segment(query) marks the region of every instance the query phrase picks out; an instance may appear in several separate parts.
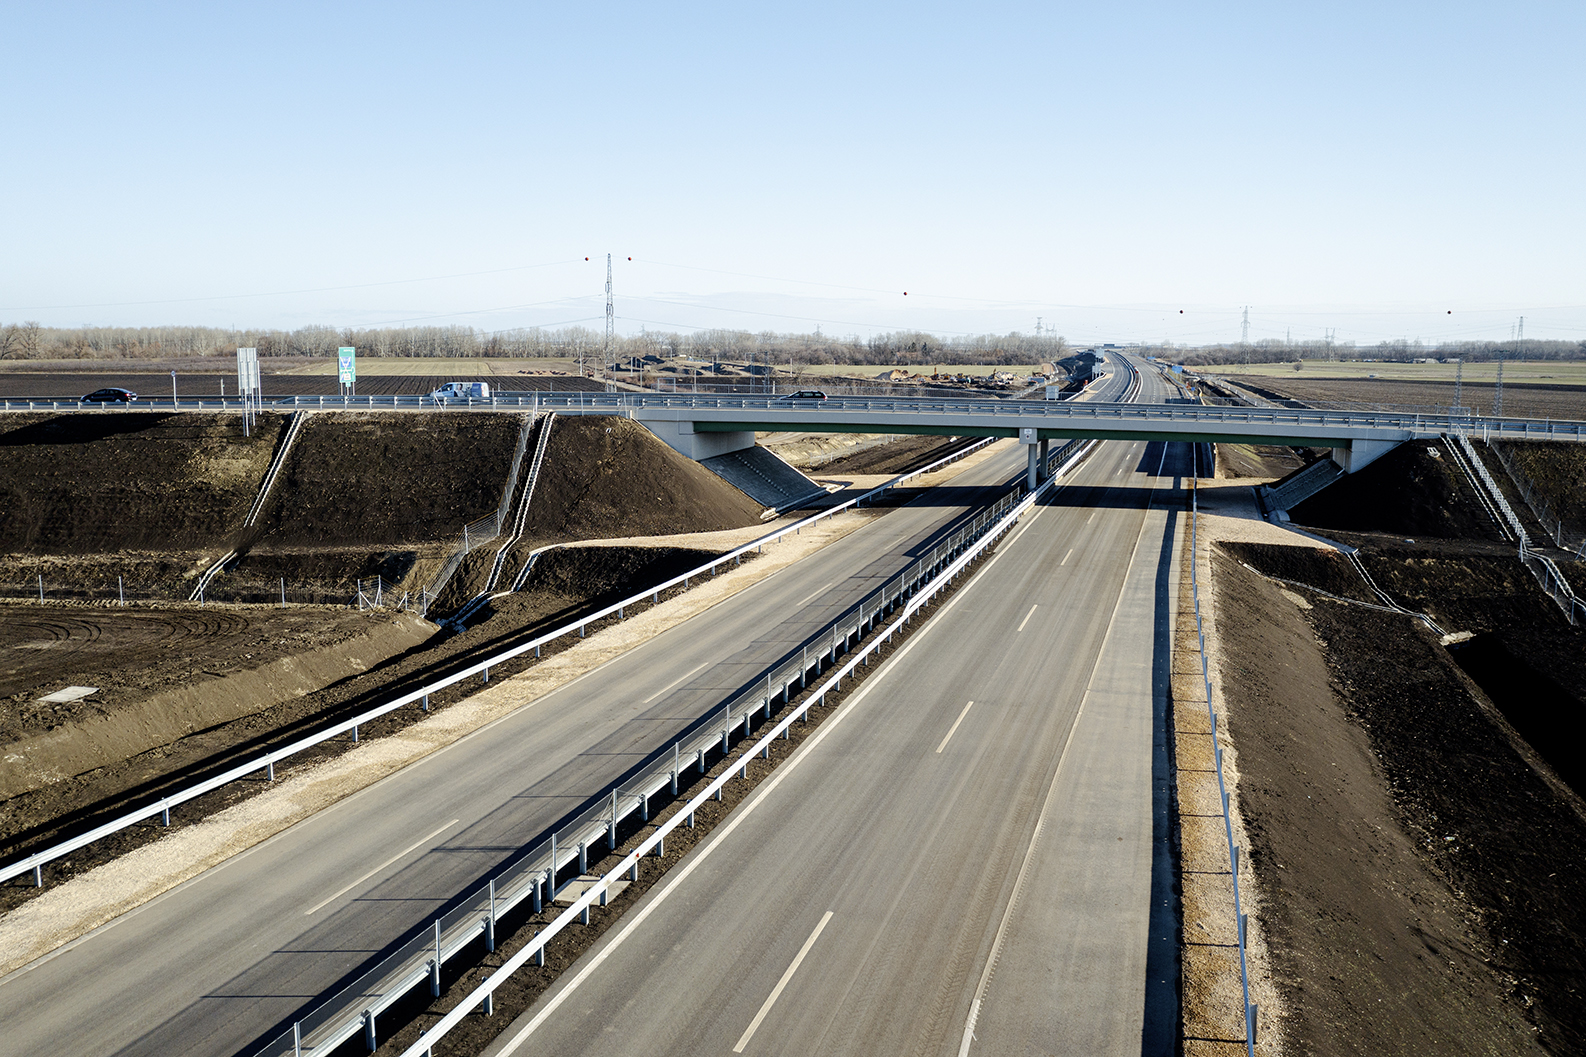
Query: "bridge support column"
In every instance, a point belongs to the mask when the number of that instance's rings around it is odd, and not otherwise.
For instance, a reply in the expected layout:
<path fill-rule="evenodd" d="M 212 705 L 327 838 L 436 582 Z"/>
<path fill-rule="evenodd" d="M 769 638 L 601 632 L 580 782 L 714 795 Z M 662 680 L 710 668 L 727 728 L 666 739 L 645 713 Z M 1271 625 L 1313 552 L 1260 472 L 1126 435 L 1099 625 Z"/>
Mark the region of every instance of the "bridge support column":
<path fill-rule="evenodd" d="M 1038 445 L 1032 441 L 1027 444 L 1027 487 L 1031 492 L 1039 486 L 1039 462 Z"/>
<path fill-rule="evenodd" d="M 1356 472 L 1399 445 L 1403 441 L 1356 438 L 1351 439 L 1347 447 L 1333 447 L 1332 452 L 1332 460 L 1348 473 Z"/>
<path fill-rule="evenodd" d="M 648 429 L 664 442 L 687 457 L 697 461 L 755 446 L 755 433 L 751 431 L 733 432 L 696 432 L 692 420 L 676 418 L 677 411 L 656 410 L 651 416 L 645 413 L 647 409 L 636 409 L 632 418 Z"/>
<path fill-rule="evenodd" d="M 1043 483 L 1050 475 L 1048 466 L 1049 452 L 1049 440 L 1042 439 L 1039 443 L 1039 475 Z"/>

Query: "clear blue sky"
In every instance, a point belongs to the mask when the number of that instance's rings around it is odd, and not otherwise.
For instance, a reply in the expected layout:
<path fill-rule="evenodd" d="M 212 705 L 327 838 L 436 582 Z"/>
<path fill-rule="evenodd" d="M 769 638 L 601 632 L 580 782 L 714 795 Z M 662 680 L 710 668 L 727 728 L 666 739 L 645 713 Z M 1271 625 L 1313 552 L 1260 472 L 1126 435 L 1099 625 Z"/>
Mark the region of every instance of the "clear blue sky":
<path fill-rule="evenodd" d="M 907 327 L 944 332 L 1033 331 L 1036 319 L 1075 340 L 1237 340 L 1241 305 L 1251 305 L 1251 337 L 1423 338 L 1504 338 L 1523 313 L 1528 337 L 1586 338 L 1586 8 L 1579 3 L 1083 4 L 224 4 L 13 3 L 4 6 L 5 63 L 0 66 L 0 322 L 285 326 L 424 320 L 496 328 L 603 320 L 604 253 L 615 254 L 618 329 L 734 327 L 848 334 Z"/>

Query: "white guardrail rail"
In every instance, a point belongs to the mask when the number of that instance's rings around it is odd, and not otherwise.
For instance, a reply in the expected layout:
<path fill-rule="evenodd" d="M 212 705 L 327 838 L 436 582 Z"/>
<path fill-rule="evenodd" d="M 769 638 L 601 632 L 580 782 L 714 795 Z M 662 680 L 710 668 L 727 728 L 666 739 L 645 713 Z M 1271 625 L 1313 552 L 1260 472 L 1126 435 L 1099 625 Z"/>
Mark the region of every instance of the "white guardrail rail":
<path fill-rule="evenodd" d="M 561 891 L 557 881 L 571 868 L 585 874 L 591 846 L 601 843 L 613 851 L 619 825 L 635 812 L 648 824 L 650 797 L 667 788 L 676 795 L 684 768 L 695 767 L 701 775 L 731 751 L 733 736 L 748 740 L 757 716 L 763 722 L 815 673 L 835 668 L 798 708 L 772 726 L 727 769 L 572 902 L 460 1004 L 427 1031 L 403 1056 L 424 1054 L 476 1007 L 493 1012 L 492 993 L 502 982 L 527 963 L 543 964 L 545 945 L 576 919 L 587 923 L 589 906 L 605 905 L 612 885 L 625 875 L 636 880 L 641 857 L 663 854 L 665 837 L 680 825 L 693 825 L 695 811 L 735 777 L 746 776 L 748 761 L 758 754 L 769 758 L 769 747 L 847 678 L 984 550 L 1009 529 L 1053 483 L 1100 443 L 1075 440 L 1051 457 L 1061 466 L 1033 493 L 1023 494 L 1021 485 L 848 612 L 766 675 L 762 682 L 709 713 L 632 775 L 467 895 L 382 962 L 256 1052 L 256 1057 L 323 1055 L 361 1033 L 372 1051 L 378 1042 L 376 1021 L 380 1013 L 427 980 L 432 995 L 439 995 L 441 964 L 482 938 L 494 950 L 496 921 L 527 901 L 536 914 Z M 862 641 L 888 615 L 894 619 L 878 636 Z"/>
<path fill-rule="evenodd" d="M 624 617 L 625 608 L 649 600 L 658 600 L 660 593 L 678 585 L 686 588 L 693 579 L 714 575 L 722 565 L 740 563 L 742 556 L 832 516 L 875 499 L 910 480 L 964 458 L 992 442 L 988 439 L 906 474 L 900 475 L 854 498 L 768 534 L 671 579 L 470 666 L 318 732 L 268 752 L 248 762 L 120 816 L 89 831 L 0 867 L 0 883 L 31 873 L 37 886 L 44 886 L 43 866 L 109 835 L 159 815 L 168 826 L 171 809 L 228 784 L 263 772 L 273 781 L 274 765 L 325 741 L 350 733 L 355 737 L 359 727 L 381 716 L 416 702 L 427 709 L 429 695 L 478 675 L 487 680 L 490 668 L 533 651 L 537 657 L 545 645 L 576 632 L 582 638 L 588 625 L 613 615 Z"/>

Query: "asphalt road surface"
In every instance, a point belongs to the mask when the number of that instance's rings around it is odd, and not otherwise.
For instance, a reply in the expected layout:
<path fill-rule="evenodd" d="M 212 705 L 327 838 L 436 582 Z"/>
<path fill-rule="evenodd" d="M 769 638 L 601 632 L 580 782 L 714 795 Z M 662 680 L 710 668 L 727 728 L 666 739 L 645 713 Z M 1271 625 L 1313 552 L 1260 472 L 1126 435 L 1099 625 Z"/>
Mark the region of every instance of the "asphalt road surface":
<path fill-rule="evenodd" d="M 1023 450 L 1007 443 L 997 455 L 943 486 L 551 695 L 271 839 L 0 982 L 0 1016 L 7 1050 L 27 1054 L 231 1055 L 263 1042 L 419 929 L 455 894 L 473 887 L 551 826 L 765 669 L 991 499 L 1024 468 Z"/>
<path fill-rule="evenodd" d="M 1171 974 L 1155 963 L 1156 989 L 1146 986 L 1152 950 L 1153 869 L 1165 867 L 1160 764 L 1153 751 L 1163 711 L 1176 517 L 1164 506 L 1187 448 L 1115 443 L 1103 450 L 1029 518 L 935 621 L 869 681 L 723 828 L 689 857 L 497 1041 L 490 1054 L 1131 1054 L 1173 1051 L 1176 1021 Z M 1157 952 L 1173 942 L 1170 918 L 1157 917 Z"/>

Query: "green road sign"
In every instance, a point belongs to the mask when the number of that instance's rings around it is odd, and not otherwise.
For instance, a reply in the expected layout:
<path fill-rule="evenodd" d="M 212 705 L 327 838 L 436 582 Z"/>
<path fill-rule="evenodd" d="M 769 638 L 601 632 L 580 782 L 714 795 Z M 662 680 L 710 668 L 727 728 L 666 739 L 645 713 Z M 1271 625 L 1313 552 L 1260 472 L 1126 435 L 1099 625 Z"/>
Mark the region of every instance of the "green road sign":
<path fill-rule="evenodd" d="M 338 351 L 338 372 L 340 384 L 345 385 L 353 385 L 356 379 L 355 356 L 356 348 L 342 347 Z"/>

